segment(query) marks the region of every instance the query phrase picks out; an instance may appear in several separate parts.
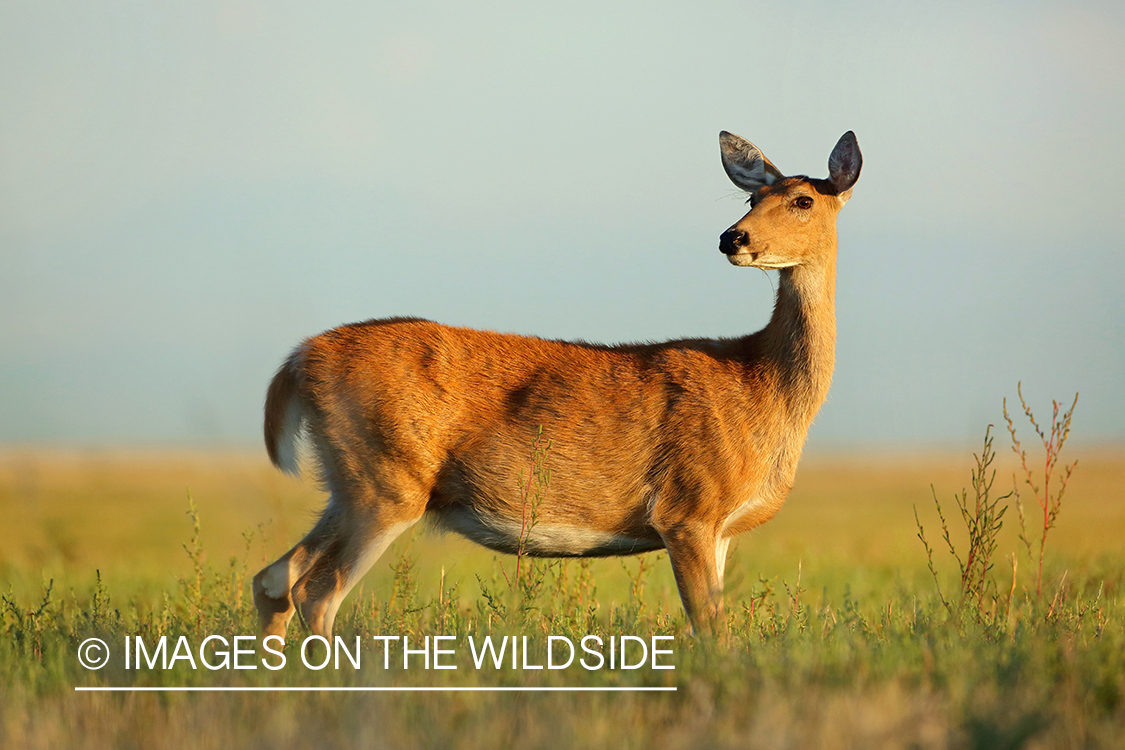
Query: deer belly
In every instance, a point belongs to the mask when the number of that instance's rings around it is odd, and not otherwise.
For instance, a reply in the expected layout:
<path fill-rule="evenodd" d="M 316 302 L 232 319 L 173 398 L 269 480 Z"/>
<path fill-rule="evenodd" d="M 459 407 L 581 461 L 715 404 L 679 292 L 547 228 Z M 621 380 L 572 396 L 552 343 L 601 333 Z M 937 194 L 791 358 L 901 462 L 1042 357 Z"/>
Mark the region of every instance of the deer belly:
<path fill-rule="evenodd" d="M 571 557 L 627 555 L 664 548 L 659 538 L 639 538 L 576 525 L 540 522 L 506 517 L 457 504 L 432 510 L 429 514 L 439 528 L 457 533 L 492 550 L 508 553 L 517 553 L 522 549 L 523 554 L 539 557 Z"/>

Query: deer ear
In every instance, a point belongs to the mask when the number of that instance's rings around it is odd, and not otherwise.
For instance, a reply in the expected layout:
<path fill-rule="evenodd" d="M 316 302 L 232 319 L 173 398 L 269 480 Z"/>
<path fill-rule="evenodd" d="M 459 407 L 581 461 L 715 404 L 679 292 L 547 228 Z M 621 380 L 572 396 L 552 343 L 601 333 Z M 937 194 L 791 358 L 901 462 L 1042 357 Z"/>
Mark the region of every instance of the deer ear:
<path fill-rule="evenodd" d="M 723 130 L 719 137 L 722 164 L 731 181 L 738 187 L 748 192 L 755 192 L 762 187 L 772 183 L 783 176 L 777 168 L 754 145 L 742 138 Z"/>
<path fill-rule="evenodd" d="M 862 157 L 855 134 L 850 130 L 841 137 L 831 153 L 828 163 L 829 169 L 829 180 L 837 191 L 837 195 L 845 202 L 850 196 L 850 192 L 852 187 L 858 179 L 862 164 Z"/>

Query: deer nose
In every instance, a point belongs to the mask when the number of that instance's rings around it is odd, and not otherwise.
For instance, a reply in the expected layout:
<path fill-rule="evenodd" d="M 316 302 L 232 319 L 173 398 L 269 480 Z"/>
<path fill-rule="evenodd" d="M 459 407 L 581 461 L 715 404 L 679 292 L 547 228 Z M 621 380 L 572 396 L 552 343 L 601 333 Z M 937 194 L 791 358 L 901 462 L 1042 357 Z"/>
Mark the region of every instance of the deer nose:
<path fill-rule="evenodd" d="M 723 254 L 730 256 L 738 253 L 740 249 L 744 247 L 748 244 L 749 238 L 745 231 L 735 229 L 729 229 L 720 235 L 719 248 Z"/>

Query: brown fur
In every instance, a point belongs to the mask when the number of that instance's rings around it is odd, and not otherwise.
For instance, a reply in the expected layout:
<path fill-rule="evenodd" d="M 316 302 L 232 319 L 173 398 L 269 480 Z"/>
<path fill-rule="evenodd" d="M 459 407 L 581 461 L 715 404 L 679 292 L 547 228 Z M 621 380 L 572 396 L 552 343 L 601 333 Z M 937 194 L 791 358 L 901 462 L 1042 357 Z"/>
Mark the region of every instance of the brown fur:
<path fill-rule="evenodd" d="M 835 216 L 844 201 L 830 183 L 791 177 L 757 189 L 755 208 L 732 228 L 747 232 L 753 265 L 795 261 L 782 271 L 775 312 L 766 328 L 743 338 L 610 346 L 563 342 L 454 327 L 416 319 L 378 320 L 338 327 L 305 341 L 276 373 L 266 396 L 265 438 L 271 461 L 282 465 L 280 444 L 293 438 L 290 410 L 297 407 L 332 498 L 323 516 L 305 539 L 254 579 L 263 633 L 281 635 L 298 606 L 314 633 L 329 634 L 339 602 L 394 536 L 425 515 L 492 548 L 513 551 L 525 509 L 515 478 L 528 474 L 530 452 L 540 428 L 552 445 L 547 460 L 553 474 L 525 550 L 537 555 L 603 555 L 667 548 L 686 611 L 697 628 L 708 629 L 722 610 L 722 570 L 727 540 L 773 517 L 790 489 L 810 422 L 827 394 L 834 360 Z M 796 213 L 792 202 L 801 195 L 814 197 L 815 209 Z"/>

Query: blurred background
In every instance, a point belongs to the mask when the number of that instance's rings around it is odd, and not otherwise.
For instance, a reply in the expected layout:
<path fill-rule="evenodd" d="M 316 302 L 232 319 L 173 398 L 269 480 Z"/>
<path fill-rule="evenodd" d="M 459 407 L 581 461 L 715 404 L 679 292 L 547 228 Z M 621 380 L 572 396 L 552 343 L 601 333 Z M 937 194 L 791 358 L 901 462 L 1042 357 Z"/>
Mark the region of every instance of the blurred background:
<path fill-rule="evenodd" d="M 844 130 L 856 131 L 865 159 L 862 177 L 840 220 L 837 369 L 830 397 L 811 432 L 811 450 L 974 446 L 1019 383 L 1042 419 L 1052 400 L 1080 396 L 1074 439 L 1119 442 L 1125 438 L 1125 240 L 1118 173 L 1125 158 L 1125 5 L 1110 2 L 760 3 L 355 3 L 227 2 L 0 2 L 0 442 L 24 445 L 254 445 L 267 379 L 298 340 L 339 323 L 398 314 L 547 337 L 607 342 L 748 334 L 767 322 L 777 281 L 767 273 L 731 267 L 717 251 L 717 236 L 746 210 L 720 166 L 716 133 L 725 128 L 752 140 L 785 172 L 825 176 L 828 153 Z"/>

